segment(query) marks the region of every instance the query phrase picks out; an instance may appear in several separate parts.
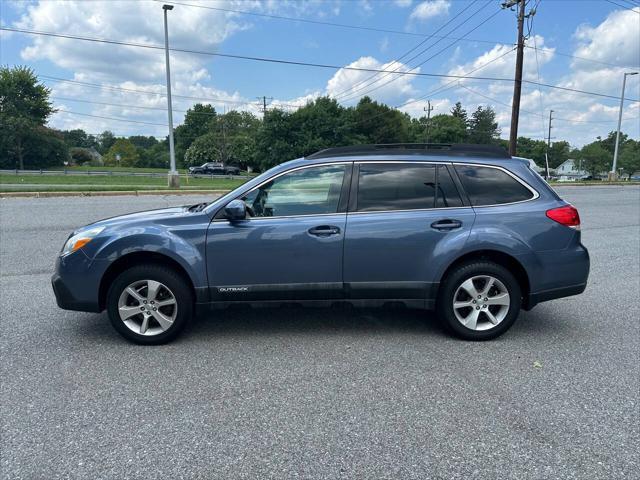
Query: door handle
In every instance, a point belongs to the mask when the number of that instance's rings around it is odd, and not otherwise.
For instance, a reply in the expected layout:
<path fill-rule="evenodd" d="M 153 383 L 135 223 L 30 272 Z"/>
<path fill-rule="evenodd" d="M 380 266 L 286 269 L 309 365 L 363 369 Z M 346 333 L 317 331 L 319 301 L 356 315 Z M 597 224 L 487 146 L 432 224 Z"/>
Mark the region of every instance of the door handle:
<path fill-rule="evenodd" d="M 308 233 L 312 235 L 321 237 L 325 237 L 333 235 L 336 235 L 340 233 L 340 228 L 336 226 L 326 225 L 317 226 L 309 229 Z"/>
<path fill-rule="evenodd" d="M 462 222 L 458 220 L 452 219 L 442 219 L 436 221 L 431 224 L 431 228 L 441 231 L 448 231 L 462 227 Z"/>

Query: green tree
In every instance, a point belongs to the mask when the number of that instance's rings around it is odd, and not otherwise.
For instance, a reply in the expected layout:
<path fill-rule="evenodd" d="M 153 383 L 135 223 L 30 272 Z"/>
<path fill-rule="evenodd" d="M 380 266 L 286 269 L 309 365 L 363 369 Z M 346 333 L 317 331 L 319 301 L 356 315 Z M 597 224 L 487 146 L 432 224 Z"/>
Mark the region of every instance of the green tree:
<path fill-rule="evenodd" d="M 201 104 L 199 103 L 188 109 L 185 115 L 183 123 L 175 128 L 174 133 L 176 153 L 176 161 L 178 165 L 185 165 L 184 157 L 187 150 L 196 139 L 209 131 L 217 116 L 214 107 L 209 104 Z"/>
<path fill-rule="evenodd" d="M 627 175 L 631 175 L 639 171 L 640 171 L 640 141 L 628 140 L 619 153 L 619 165 Z"/>
<path fill-rule="evenodd" d="M 539 167 L 544 168 L 546 164 L 545 155 L 547 151 L 547 143 L 542 140 L 535 140 L 525 137 L 518 137 L 517 142 L 517 154 L 521 157 L 533 159 Z"/>
<path fill-rule="evenodd" d="M 54 111 L 49 100 L 50 90 L 43 85 L 38 83 L 38 79 L 31 69 L 23 66 L 10 67 L 0 67 L 0 128 L 0 143 L 3 147 L 0 157 L 0 163 L 4 166 L 16 166 L 22 170 L 26 166 L 38 166 L 32 162 L 49 164 L 60 155 L 58 139 L 51 130 L 44 128 L 48 118 Z M 27 140 L 33 141 L 35 137 L 54 149 L 50 152 L 45 149 L 39 149 L 39 154 L 46 156 L 39 159 L 29 153 L 30 145 Z M 48 135 L 53 135 L 52 139 L 44 139 Z M 66 158 L 67 154 L 61 156 Z M 26 161 L 28 156 L 30 161 Z"/>
<path fill-rule="evenodd" d="M 457 102 L 453 108 L 451 110 L 451 114 L 452 116 L 461 120 L 466 125 L 468 121 L 467 111 L 463 108 L 461 102 Z"/>
<path fill-rule="evenodd" d="M 297 135 L 295 126 L 291 120 L 291 114 L 279 109 L 273 109 L 266 112 L 262 125 L 258 132 L 256 145 L 256 149 L 259 153 L 257 160 L 260 169 L 264 170 L 296 157 L 296 139 Z"/>
<path fill-rule="evenodd" d="M 73 129 L 75 130 L 59 131 L 66 144 L 71 148 L 77 147 L 84 148 L 93 148 L 97 149 L 99 145 L 98 141 L 95 136 L 87 134 L 84 130 L 80 129 Z"/>
<path fill-rule="evenodd" d="M 430 137 L 429 141 L 433 143 L 462 143 L 466 141 L 467 135 L 466 124 L 462 118 L 458 116 L 441 114 L 432 117 L 430 127 Z"/>
<path fill-rule="evenodd" d="M 601 145 L 599 141 L 597 141 L 584 146 L 581 150 L 580 154 L 583 161 L 582 164 L 583 168 L 591 175 L 595 177 L 601 173 L 607 171 L 610 164 L 609 157 L 609 152 Z"/>
<path fill-rule="evenodd" d="M 612 159 L 614 154 L 617 131 L 610 131 L 607 136 L 603 139 L 598 135 L 597 140 L 603 148 L 609 152 Z M 628 135 L 622 132 L 621 131 L 619 142 L 619 147 L 622 147 L 628 140 Z"/>
<path fill-rule="evenodd" d="M 108 166 L 114 166 L 131 167 L 136 166 L 140 159 L 140 157 L 137 149 L 133 143 L 126 139 L 121 138 L 116 140 L 107 153 L 103 158 L 104 164 Z"/>
<path fill-rule="evenodd" d="M 383 144 L 386 143 L 407 143 L 409 140 L 409 128 L 410 120 L 409 116 L 397 110 L 380 103 L 374 101 L 365 95 L 358 103 L 355 109 L 349 110 L 350 116 L 352 139 L 359 143 L 362 138 L 367 143 Z"/>
<path fill-rule="evenodd" d="M 185 153 L 184 164 L 190 166 L 212 161 L 220 162 L 226 165 L 235 165 L 245 168 L 249 166 L 256 167 L 256 147 L 257 134 L 261 122 L 250 112 L 231 111 L 223 115 L 216 115 L 209 123 L 209 129 L 207 133 L 196 138 L 191 144 Z"/>
<path fill-rule="evenodd" d="M 149 149 L 159 143 L 155 137 L 151 136 L 136 135 L 128 137 L 128 140 L 134 145 L 139 148 L 144 149 Z"/>
<path fill-rule="evenodd" d="M 207 162 L 221 161 L 221 152 L 218 134 L 211 132 L 204 135 L 200 136 L 194 141 L 190 145 L 186 152 L 184 160 L 186 165 L 192 166 L 196 165 L 200 165 Z"/>
<path fill-rule="evenodd" d="M 169 168 L 169 152 L 167 142 L 159 142 L 147 149 L 137 147 L 137 151 L 140 159 L 136 162 L 136 167 L 159 168 Z"/>
<path fill-rule="evenodd" d="M 469 140 L 471 143 L 482 144 L 489 144 L 496 143 L 500 135 L 500 130 L 495 119 L 496 117 L 495 111 L 490 107 L 479 106 L 472 114 L 469 124 L 470 129 L 469 134 Z"/>
<path fill-rule="evenodd" d="M 105 155 L 113 145 L 117 141 L 115 136 L 110 130 L 106 130 L 98 136 L 98 145 L 97 149 L 100 154 Z"/>

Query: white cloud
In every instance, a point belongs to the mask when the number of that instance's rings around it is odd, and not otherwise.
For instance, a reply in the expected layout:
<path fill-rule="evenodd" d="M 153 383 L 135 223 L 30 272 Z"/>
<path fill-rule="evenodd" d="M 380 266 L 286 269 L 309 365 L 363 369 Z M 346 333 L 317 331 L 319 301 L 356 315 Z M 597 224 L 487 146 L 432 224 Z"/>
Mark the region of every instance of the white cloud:
<path fill-rule="evenodd" d="M 121 4 L 106 2 L 77 2 L 65 2 L 63 7 L 56 2 L 42 2 L 29 6 L 16 24 L 20 28 L 118 40 L 127 42 L 164 45 L 163 12 L 160 4 L 155 2 L 131 2 L 123 9 Z M 164 77 L 163 51 L 50 37 L 34 37 L 31 44 L 21 51 L 22 58 L 29 61 L 46 59 L 58 66 L 76 72 L 86 72 L 103 81 L 126 78 L 138 81 L 157 81 Z M 236 20 L 233 13 L 186 7 L 178 7 L 169 13 L 169 28 L 172 46 L 209 51 L 213 50 L 224 40 L 247 25 Z M 202 56 L 172 53 L 173 72 L 177 78 L 184 74 L 191 76 L 191 72 L 201 70 L 207 58 Z"/>
<path fill-rule="evenodd" d="M 585 95 L 524 83 L 521 100 L 521 115 L 518 134 L 542 139 L 546 133 L 549 109 L 554 109 L 553 135 L 558 139 L 565 139 L 577 146 L 593 141 L 597 135 L 606 136 L 608 132 L 615 129 L 618 110 L 618 100 Z M 525 80 L 538 81 L 538 74 L 542 82 L 577 89 L 603 93 L 615 96 L 620 94 L 623 69 L 576 60 L 569 61 L 570 72 L 560 77 L 545 78 L 548 64 L 556 59 L 555 48 L 546 47 L 544 37 L 536 36 L 528 41 L 528 45 L 536 45 L 539 49 L 537 62 L 534 50 L 525 50 L 523 76 Z M 609 58 L 595 56 L 594 52 L 601 49 L 628 48 L 637 51 L 640 46 L 637 18 L 635 30 L 627 25 L 626 13 L 614 12 L 597 27 L 580 26 L 575 36 L 581 40 L 574 55 L 610 62 Z M 513 82 L 461 80 L 452 85 L 455 89 L 446 93 L 453 102 L 460 100 L 470 113 L 479 105 L 491 105 L 496 112 L 503 139 L 509 136 Z M 472 60 L 451 68 L 449 74 L 464 75 L 478 68 L 471 76 L 487 76 L 513 79 L 515 64 L 515 53 L 507 54 L 513 47 L 509 45 L 497 45 Z M 640 127 L 638 119 L 639 105 L 627 102 L 623 116 L 623 130 L 638 138 Z M 626 97 L 640 98 L 640 82 L 630 77 Z M 621 34 L 614 28 L 610 28 L 612 20 L 637 44 L 621 44 L 615 40 Z M 629 58 L 620 54 L 619 61 L 629 63 Z M 452 80 L 444 79 L 441 84 L 448 84 Z M 458 84 L 463 85 L 470 89 L 460 88 Z"/>
<path fill-rule="evenodd" d="M 574 35 L 579 44 L 575 51 L 576 56 L 582 57 L 614 64 L 636 66 L 640 65 L 640 16 L 640 6 L 635 11 L 627 10 L 614 11 L 600 24 L 595 27 L 584 24 L 577 29 Z M 573 67 L 581 69 L 591 69 L 593 64 L 577 59 L 573 61 Z"/>
<path fill-rule="evenodd" d="M 326 93 L 331 96 L 338 96 L 338 101 L 345 101 L 349 96 L 354 95 L 352 100 L 355 102 L 371 89 L 378 87 L 375 91 L 371 92 L 370 96 L 375 99 L 391 103 L 415 92 L 412 82 L 414 77 L 410 75 L 402 75 L 372 72 L 340 69 L 332 77 L 328 82 L 326 88 Z M 411 70 L 406 65 L 392 61 L 384 64 L 372 57 L 366 56 L 351 63 L 346 67 L 351 67 L 367 69 L 405 72 Z M 420 72 L 417 68 L 414 72 Z M 391 78 L 395 80 L 390 82 Z"/>
<path fill-rule="evenodd" d="M 513 49 L 513 45 L 497 44 L 491 50 L 487 51 L 473 60 L 464 64 L 456 66 L 449 70 L 449 75 L 464 75 L 481 67 L 480 73 L 470 75 L 487 76 L 491 76 L 505 78 L 513 78 L 514 74 L 515 56 L 515 52 L 509 54 Z M 538 65 L 541 68 L 553 59 L 555 54 L 555 48 L 546 48 L 544 42 L 544 38 L 537 35 L 534 39 L 538 49 L 545 49 L 538 51 L 538 56 L 537 63 L 533 51 L 527 50 L 524 60 L 523 67 L 523 77 L 533 79 L 537 78 Z M 533 38 L 527 43 L 533 45 Z M 486 63 L 487 67 L 483 67 Z M 447 82 L 451 80 L 444 80 Z"/>
<path fill-rule="evenodd" d="M 361 11 L 361 13 L 367 14 L 367 15 L 371 13 L 373 11 L 373 7 L 370 2 L 369 0 L 359 0 L 358 4 Z"/>
<path fill-rule="evenodd" d="M 450 8 L 451 2 L 447 0 L 426 0 L 416 6 L 410 16 L 410 20 L 425 21 L 431 18 L 448 13 Z"/>
<path fill-rule="evenodd" d="M 385 53 L 388 51 L 389 45 L 389 39 L 386 35 L 379 43 L 379 49 L 381 53 Z"/>
<path fill-rule="evenodd" d="M 412 0 L 394 0 L 394 4 L 399 7 L 404 8 L 408 7 L 412 4 Z"/>

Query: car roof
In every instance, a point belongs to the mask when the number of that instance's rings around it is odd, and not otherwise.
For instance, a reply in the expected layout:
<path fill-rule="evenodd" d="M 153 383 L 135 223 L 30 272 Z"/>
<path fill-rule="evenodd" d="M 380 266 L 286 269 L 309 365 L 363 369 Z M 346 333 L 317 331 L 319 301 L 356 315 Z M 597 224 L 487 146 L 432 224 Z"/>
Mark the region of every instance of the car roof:
<path fill-rule="evenodd" d="M 496 145 L 475 144 L 413 143 L 395 143 L 391 144 L 369 144 L 329 148 L 314 153 L 305 157 L 310 160 L 313 159 L 328 158 L 348 156 L 367 156 L 380 155 L 391 156 L 422 155 L 458 157 L 508 158 L 512 158 L 503 147 Z"/>

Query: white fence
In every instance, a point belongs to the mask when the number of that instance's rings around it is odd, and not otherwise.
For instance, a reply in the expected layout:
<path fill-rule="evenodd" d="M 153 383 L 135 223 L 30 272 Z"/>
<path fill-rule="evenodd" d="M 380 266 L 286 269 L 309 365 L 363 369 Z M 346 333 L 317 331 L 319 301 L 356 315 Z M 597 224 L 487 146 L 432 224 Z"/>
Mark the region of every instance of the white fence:
<path fill-rule="evenodd" d="M 166 178 L 168 173 L 154 172 L 115 171 L 101 170 L 76 170 L 72 169 L 52 170 L 20 170 L 16 169 L 6 170 L 0 170 L 0 174 L 9 175 L 59 175 L 82 176 L 130 176 L 145 177 Z M 248 179 L 251 177 L 247 174 L 241 175 L 224 175 L 202 174 L 188 175 L 193 178 L 209 178 L 213 179 L 217 178 L 232 179 Z"/>

